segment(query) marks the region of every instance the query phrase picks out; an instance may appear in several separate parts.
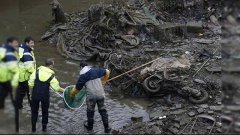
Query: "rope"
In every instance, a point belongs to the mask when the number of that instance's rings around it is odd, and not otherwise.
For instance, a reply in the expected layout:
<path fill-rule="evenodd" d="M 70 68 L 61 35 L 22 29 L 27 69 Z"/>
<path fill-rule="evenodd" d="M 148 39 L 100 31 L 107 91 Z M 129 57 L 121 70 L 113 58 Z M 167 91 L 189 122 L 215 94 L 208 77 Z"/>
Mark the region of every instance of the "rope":
<path fill-rule="evenodd" d="M 145 66 L 150 64 L 156 61 L 156 60 L 160 59 L 160 57 L 151 61 L 141 65 L 126 72 L 112 78 L 107 81 L 109 82 L 118 78 L 129 73 L 134 71 Z"/>
<path fill-rule="evenodd" d="M 211 58 L 210 56 L 202 65 L 193 76 L 194 78 L 198 73 L 207 63 Z M 213 55 L 216 53 L 219 48 L 219 47 L 216 49 L 215 50 L 213 53 Z"/>

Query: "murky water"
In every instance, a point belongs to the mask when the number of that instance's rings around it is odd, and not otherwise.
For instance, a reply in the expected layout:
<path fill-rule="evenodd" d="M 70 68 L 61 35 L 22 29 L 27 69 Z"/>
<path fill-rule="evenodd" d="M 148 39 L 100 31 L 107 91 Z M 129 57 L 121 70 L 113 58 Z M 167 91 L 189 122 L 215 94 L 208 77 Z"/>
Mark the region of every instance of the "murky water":
<path fill-rule="evenodd" d="M 3 43 L 6 37 L 13 35 L 17 36 L 22 41 L 25 36 L 31 35 L 38 41 L 40 41 L 40 37 L 45 31 L 52 18 L 51 15 L 51 10 L 48 4 L 51 0 L 0 0 L 0 42 Z M 49 112 L 49 118 L 48 133 L 84 133 L 83 123 L 86 118 L 86 108 L 85 104 L 80 110 L 69 110 L 64 108 L 63 100 L 54 93 L 51 93 L 51 102 Z M 143 99 L 121 99 L 108 95 L 107 97 L 106 104 L 109 114 L 110 123 L 113 129 L 117 129 L 131 122 L 131 116 L 143 116 L 144 120 L 148 120 L 148 115 L 146 111 L 147 101 Z M 57 51 L 54 47 L 50 47 L 41 42 L 36 42 L 35 53 L 38 65 L 42 65 L 46 58 L 55 58 L 55 66 L 56 76 L 59 80 L 62 87 L 65 87 L 76 82 L 79 73 L 78 62 L 65 59 L 59 55 Z M 6 108 L 4 111 L 0 111 L 0 133 L 14 133 L 14 118 L 13 120 L 14 112 L 9 97 L 6 102 Z M 99 0 L 60 0 L 66 12 L 71 12 L 85 10 L 92 4 L 100 2 Z M 26 99 L 24 101 L 24 107 L 20 115 L 20 133 L 31 133 L 30 114 L 30 108 Z M 96 108 L 95 119 L 95 124 L 94 129 L 96 133 L 103 133 L 103 128 L 100 116 Z M 40 114 L 37 131 L 41 134 L 41 112 Z M 107 0 L 101 2 L 109 2 Z"/>

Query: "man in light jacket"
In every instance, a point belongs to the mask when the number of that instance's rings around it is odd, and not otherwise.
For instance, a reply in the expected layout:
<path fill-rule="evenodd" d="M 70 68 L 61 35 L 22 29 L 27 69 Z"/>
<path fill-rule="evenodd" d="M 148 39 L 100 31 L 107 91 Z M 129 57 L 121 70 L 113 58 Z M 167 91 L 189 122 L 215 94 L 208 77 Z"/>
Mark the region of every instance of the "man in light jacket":
<path fill-rule="evenodd" d="M 105 133 L 109 133 L 111 130 L 110 126 L 109 128 L 108 116 L 106 108 L 104 104 L 105 96 L 104 87 L 103 89 L 103 84 L 105 84 L 110 75 L 110 71 L 108 69 L 100 68 L 94 68 L 90 66 L 89 67 L 85 61 L 83 61 L 80 63 L 80 67 L 82 67 L 82 69 L 80 72 L 80 76 L 76 85 L 72 90 L 71 93 L 71 97 L 74 97 L 85 85 L 87 93 L 87 98 L 86 102 L 87 106 L 87 119 L 88 119 L 84 124 L 84 125 L 88 131 L 92 131 L 93 130 L 94 118 L 95 107 L 97 103 L 98 109 L 98 110 L 102 118 L 103 124 L 105 129 Z"/>

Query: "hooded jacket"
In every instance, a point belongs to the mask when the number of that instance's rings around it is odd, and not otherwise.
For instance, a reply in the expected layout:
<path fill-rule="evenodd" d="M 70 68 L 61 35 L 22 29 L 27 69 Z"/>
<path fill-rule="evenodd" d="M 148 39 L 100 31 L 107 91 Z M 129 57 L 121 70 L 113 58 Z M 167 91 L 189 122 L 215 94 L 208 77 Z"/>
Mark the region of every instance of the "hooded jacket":
<path fill-rule="evenodd" d="M 49 68 L 44 66 L 41 66 L 38 68 L 39 72 L 39 80 L 43 82 L 47 81 L 51 76 L 55 74 L 55 72 Z M 57 92 L 61 90 L 61 86 L 60 88 L 58 80 L 55 77 L 50 81 L 50 85 L 53 90 Z M 30 88 L 33 88 L 35 84 L 36 75 L 36 71 L 34 71 L 31 75 L 29 80 L 28 83 Z"/>
<path fill-rule="evenodd" d="M 10 81 L 11 81 L 11 85 L 14 87 L 17 87 L 18 85 L 19 74 L 18 63 L 18 56 L 16 50 L 11 46 L 7 44 L 2 47 L 0 47 L 0 82 L 3 83 Z"/>
<path fill-rule="evenodd" d="M 104 78 L 109 77 L 110 72 L 109 71 L 109 70 L 102 68 L 93 68 L 89 66 L 85 66 L 80 72 L 80 76 L 76 85 L 76 89 L 79 90 L 81 90 L 84 86 L 86 87 L 87 95 L 88 98 L 92 97 L 103 98 L 105 97 L 105 94 L 101 79 Z"/>
<path fill-rule="evenodd" d="M 19 82 L 23 82 L 29 80 L 30 75 L 36 70 L 36 63 L 33 51 L 30 47 L 25 44 L 22 44 L 19 48 L 19 55 L 20 59 L 19 64 L 19 70 L 20 74 L 19 78 Z"/>

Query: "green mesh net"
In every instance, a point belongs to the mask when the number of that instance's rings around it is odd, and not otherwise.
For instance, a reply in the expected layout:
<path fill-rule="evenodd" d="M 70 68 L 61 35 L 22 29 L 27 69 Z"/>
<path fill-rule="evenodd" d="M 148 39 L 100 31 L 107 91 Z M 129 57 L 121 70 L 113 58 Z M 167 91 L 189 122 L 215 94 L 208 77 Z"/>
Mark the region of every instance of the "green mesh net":
<path fill-rule="evenodd" d="M 69 109 L 77 109 L 81 108 L 81 107 L 84 103 L 86 99 L 86 90 L 84 88 L 78 92 L 74 98 L 70 97 L 70 92 L 74 86 L 72 85 L 73 86 L 69 86 L 65 88 L 64 92 L 63 96 L 64 94 L 64 97 L 65 107 Z"/>

